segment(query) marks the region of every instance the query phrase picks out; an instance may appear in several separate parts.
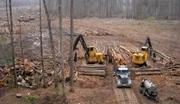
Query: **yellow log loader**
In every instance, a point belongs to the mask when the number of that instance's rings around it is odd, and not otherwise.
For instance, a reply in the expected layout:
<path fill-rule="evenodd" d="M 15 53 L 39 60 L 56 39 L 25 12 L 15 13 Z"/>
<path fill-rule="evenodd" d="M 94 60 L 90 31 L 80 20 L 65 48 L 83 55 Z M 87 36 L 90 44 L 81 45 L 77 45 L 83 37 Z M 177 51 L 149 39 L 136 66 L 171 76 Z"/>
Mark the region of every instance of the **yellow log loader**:
<path fill-rule="evenodd" d="M 81 75 L 102 76 L 106 76 L 106 66 L 104 61 L 103 60 L 103 53 L 97 52 L 96 47 L 92 46 L 87 46 L 85 41 L 82 35 L 79 35 L 76 39 L 74 43 L 73 50 L 74 52 L 75 50 L 74 61 L 77 62 L 77 46 L 80 41 L 82 46 L 85 51 L 85 57 L 86 63 L 85 63 L 78 67 L 78 73 Z"/>
<path fill-rule="evenodd" d="M 152 45 L 149 37 L 147 37 L 145 42 L 142 47 L 140 52 L 137 52 L 133 54 L 132 59 L 132 63 L 138 66 L 144 66 L 145 64 L 146 67 L 150 67 L 151 66 L 149 62 L 148 61 L 148 57 L 154 55 L 152 54 L 153 50 Z"/>
<path fill-rule="evenodd" d="M 77 50 L 77 46 L 79 42 L 80 41 L 85 51 L 85 58 L 87 62 L 87 64 L 95 64 L 96 63 L 103 64 L 103 54 L 99 52 L 97 52 L 96 48 L 93 46 L 87 46 L 85 41 L 84 40 L 83 36 L 81 35 L 79 35 L 75 41 L 74 44 L 73 49 L 74 51 Z M 77 53 L 76 51 L 74 61 L 77 61 Z"/>

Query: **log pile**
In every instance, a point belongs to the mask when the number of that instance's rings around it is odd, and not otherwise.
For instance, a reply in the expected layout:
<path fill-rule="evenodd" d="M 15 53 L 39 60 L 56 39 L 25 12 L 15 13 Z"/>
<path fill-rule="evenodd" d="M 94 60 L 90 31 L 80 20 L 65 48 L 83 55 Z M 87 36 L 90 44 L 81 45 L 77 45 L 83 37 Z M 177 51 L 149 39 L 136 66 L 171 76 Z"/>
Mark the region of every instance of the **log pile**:
<path fill-rule="evenodd" d="M 158 75 L 162 74 L 161 69 L 159 68 L 131 68 L 130 71 L 135 72 L 133 73 L 137 76 L 142 75 Z"/>
<path fill-rule="evenodd" d="M 106 76 L 107 75 L 106 70 L 106 65 L 93 64 L 91 65 L 83 64 L 85 65 L 78 66 L 77 69 L 78 69 L 77 72 L 78 75 L 82 75 L 95 76 Z"/>
<path fill-rule="evenodd" d="M 17 84 L 20 86 L 28 88 L 35 89 L 41 87 L 42 83 L 42 72 L 39 61 L 32 61 L 34 62 L 27 60 L 29 59 L 24 59 L 24 62 L 19 59 L 16 59 L 15 64 L 16 71 L 17 77 Z M 2 84 L 6 83 L 4 84 L 7 86 L 13 83 L 13 66 L 12 68 L 10 64 L 9 66 L 3 66 L 1 70 L 0 71 L 0 82 L 4 82 Z M 45 65 L 45 76 L 46 86 L 50 86 L 54 80 L 54 70 L 53 72 L 51 68 L 51 70 L 47 70 L 49 64 L 47 65 Z M 66 67 L 65 72 L 65 78 L 69 77 L 69 71 Z M 62 79 L 61 71 L 62 70 L 58 71 L 59 81 L 63 80 Z M 50 66 L 52 66 L 51 64 Z"/>
<path fill-rule="evenodd" d="M 69 76 L 70 70 L 66 68 L 64 71 L 64 76 L 66 80 L 70 77 Z M 59 76 L 58 80 L 61 81 L 62 81 L 62 71 L 61 69 L 58 73 L 58 78 Z M 49 86 L 53 83 L 54 79 L 55 78 L 50 78 L 49 82 L 48 80 L 47 82 L 47 86 Z M 54 73 L 53 74 L 54 76 Z"/>
<path fill-rule="evenodd" d="M 18 18 L 18 21 L 21 22 L 28 22 L 32 20 L 34 20 L 36 19 L 29 14 L 25 14 L 27 15 L 23 15 Z"/>
<path fill-rule="evenodd" d="M 108 47 L 107 56 L 111 59 L 112 59 L 113 64 L 116 66 L 123 65 L 127 65 L 127 64 L 130 60 L 130 59 L 132 56 L 132 51 L 118 44 L 119 45 L 115 44 L 113 44 Z"/>
<path fill-rule="evenodd" d="M 29 88 L 37 88 L 39 83 L 37 83 L 41 81 L 41 79 L 42 71 L 38 69 L 38 68 L 34 63 L 29 61 L 30 60 L 25 59 L 24 62 L 18 59 L 16 59 L 15 64 L 17 79 L 17 83 L 20 87 L 21 86 Z M 11 84 L 11 83 L 13 80 L 13 69 L 14 71 L 13 66 L 12 68 L 10 64 L 9 66 L 6 66 L 2 67 L 3 77 L 0 79 L 4 82 L 8 82 L 5 84 Z"/>
<path fill-rule="evenodd" d="M 108 31 L 102 30 L 98 30 L 94 29 L 94 30 L 87 28 L 80 28 L 82 29 L 75 30 L 77 34 L 82 34 L 84 36 L 112 36 L 112 34 L 107 32 Z"/>
<path fill-rule="evenodd" d="M 180 70 L 175 70 L 177 71 L 170 71 L 170 75 L 173 76 L 179 76 L 180 78 Z"/>
<path fill-rule="evenodd" d="M 111 48 L 112 49 L 108 49 L 108 55 L 112 60 L 113 64 L 116 66 L 122 65 L 126 65 L 127 64 L 126 59 L 127 58 L 123 57 L 125 56 L 119 53 L 116 53 L 115 49 Z"/>

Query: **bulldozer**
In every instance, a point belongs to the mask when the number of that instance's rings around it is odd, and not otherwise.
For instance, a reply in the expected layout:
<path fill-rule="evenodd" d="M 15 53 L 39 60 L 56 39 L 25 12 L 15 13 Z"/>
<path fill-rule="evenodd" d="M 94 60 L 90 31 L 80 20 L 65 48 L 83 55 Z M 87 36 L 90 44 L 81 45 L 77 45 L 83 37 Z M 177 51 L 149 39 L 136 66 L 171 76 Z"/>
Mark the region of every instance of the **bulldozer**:
<path fill-rule="evenodd" d="M 77 46 L 80 41 L 81 43 L 81 44 L 85 52 L 85 59 L 86 63 L 82 64 L 78 69 L 80 70 L 78 70 L 81 75 L 93 75 L 102 76 L 106 76 L 106 67 L 105 63 L 103 59 L 103 53 L 97 52 L 97 51 L 96 47 L 92 46 L 87 46 L 85 41 L 83 37 L 84 36 L 80 34 L 76 39 L 73 46 L 73 50 L 75 53 L 74 57 L 74 61 L 77 62 L 77 52 L 76 50 L 78 49 Z"/>
<path fill-rule="evenodd" d="M 151 42 L 149 37 L 147 37 L 145 42 L 142 47 L 140 52 L 137 52 L 133 54 L 132 59 L 132 63 L 137 66 L 144 66 L 145 65 L 147 67 L 151 67 L 150 63 L 148 61 L 148 57 L 153 55 L 153 50 Z"/>

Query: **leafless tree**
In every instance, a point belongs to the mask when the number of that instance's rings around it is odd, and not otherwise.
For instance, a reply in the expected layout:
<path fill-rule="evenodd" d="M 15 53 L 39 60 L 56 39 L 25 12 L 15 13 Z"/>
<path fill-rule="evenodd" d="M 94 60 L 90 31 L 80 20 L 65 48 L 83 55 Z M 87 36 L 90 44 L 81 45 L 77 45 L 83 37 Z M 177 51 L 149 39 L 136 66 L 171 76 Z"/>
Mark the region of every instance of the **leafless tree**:
<path fill-rule="evenodd" d="M 65 84 L 64 71 L 64 58 L 63 54 L 64 56 L 63 51 L 63 35 L 62 22 L 62 0 L 59 0 L 59 23 L 60 37 L 60 59 L 61 63 L 62 77 L 62 93 L 64 97 L 66 97 L 65 88 Z"/>
<path fill-rule="evenodd" d="M 9 18 L 8 5 L 8 0 L 0 0 L 3 1 L 5 3 L 6 7 L 6 17 L 7 19 L 8 29 L 10 29 Z"/>
<path fill-rule="evenodd" d="M 8 6 L 8 0 L 5 0 L 6 6 L 6 15 L 7 17 L 8 29 L 10 29 L 9 19 Z"/>
<path fill-rule="evenodd" d="M 70 35 L 71 33 L 70 38 L 70 91 L 73 92 L 74 91 L 73 78 L 74 65 L 73 64 L 73 40 L 74 28 L 73 24 L 74 26 L 73 20 L 74 16 L 73 18 L 73 8 L 74 10 L 73 4 L 74 6 L 74 0 L 71 0 L 70 9 Z"/>
<path fill-rule="evenodd" d="M 180 0 L 75 0 L 74 7 L 74 16 L 75 18 L 90 17 L 101 17 L 99 18 L 110 17 L 129 18 L 145 18 L 145 19 L 149 17 L 162 18 L 175 19 L 179 19 L 180 17 Z M 69 16 L 69 9 L 70 0 L 62 0 L 63 5 L 62 8 L 64 14 L 62 15 L 66 16 Z M 45 1 L 49 1 L 48 6 L 51 13 L 53 13 L 57 14 L 57 8 L 56 10 L 57 5 L 56 0 L 54 0 L 54 2 L 51 1 L 53 0 L 47 0 Z"/>
<path fill-rule="evenodd" d="M 42 0 L 43 2 L 44 7 L 47 18 L 49 32 L 51 47 L 52 54 L 53 60 L 53 67 L 55 75 L 54 73 L 54 75 L 55 89 L 58 89 L 58 85 L 57 74 L 56 61 L 55 51 L 54 46 L 52 34 L 51 23 L 50 17 L 49 14 L 47 7 L 46 2 L 45 0 Z"/>
<path fill-rule="evenodd" d="M 42 75 L 43 87 L 45 87 L 45 83 L 44 72 L 44 66 L 43 53 L 43 47 L 42 43 L 43 45 L 42 36 L 42 18 L 41 5 L 42 5 L 41 0 L 39 0 L 39 21 L 40 21 L 39 25 L 40 39 L 40 47 L 41 61 L 41 65 Z"/>
<path fill-rule="evenodd" d="M 19 31 L 20 39 L 20 43 L 21 55 L 23 66 L 23 70 L 25 70 L 24 65 L 24 55 L 23 48 L 22 35 L 22 31 L 21 22 L 19 22 L 19 26 L 20 32 Z"/>
<path fill-rule="evenodd" d="M 17 78 L 15 65 L 15 61 L 14 48 L 14 43 L 13 30 L 13 20 L 12 11 L 12 7 L 11 0 L 9 0 L 9 4 L 10 16 L 10 31 L 11 39 L 12 53 L 12 63 L 13 67 L 14 81 L 14 85 L 16 88 L 17 84 Z"/>

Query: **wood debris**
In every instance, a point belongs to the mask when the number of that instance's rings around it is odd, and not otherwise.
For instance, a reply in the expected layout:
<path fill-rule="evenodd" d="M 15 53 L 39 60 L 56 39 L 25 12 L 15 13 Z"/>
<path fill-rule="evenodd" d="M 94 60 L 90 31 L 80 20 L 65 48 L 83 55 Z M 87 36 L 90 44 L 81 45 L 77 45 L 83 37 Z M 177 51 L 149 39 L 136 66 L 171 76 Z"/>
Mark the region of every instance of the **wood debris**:
<path fill-rule="evenodd" d="M 16 59 L 15 63 L 17 78 L 17 84 L 24 87 L 31 88 L 37 88 L 37 85 L 40 83 L 36 83 L 36 80 L 41 80 L 41 74 L 42 74 L 41 70 L 38 69 L 36 65 L 32 62 L 31 62 L 27 59 L 25 59 L 23 63 L 21 60 L 17 59 Z M 11 82 L 13 79 L 13 71 L 14 69 L 10 66 L 4 66 L 3 69 L 2 67 L 4 76 L 1 80 L 4 82 Z M 38 78 L 34 76 L 39 76 Z M 6 83 L 7 85 L 10 83 Z"/>

